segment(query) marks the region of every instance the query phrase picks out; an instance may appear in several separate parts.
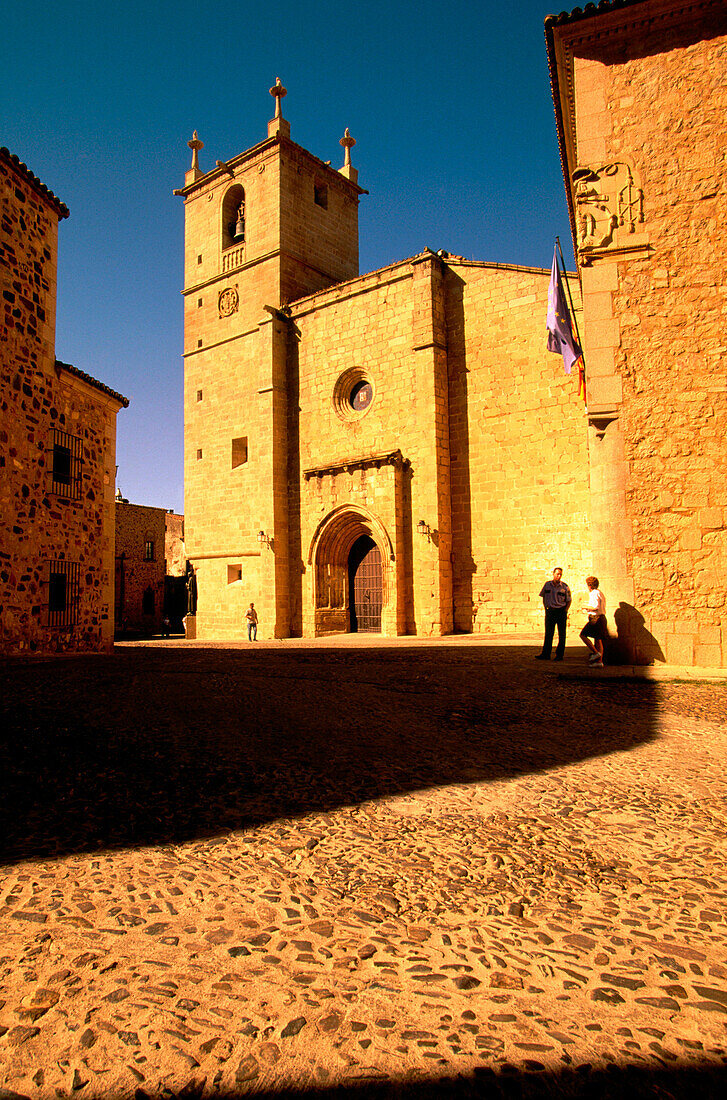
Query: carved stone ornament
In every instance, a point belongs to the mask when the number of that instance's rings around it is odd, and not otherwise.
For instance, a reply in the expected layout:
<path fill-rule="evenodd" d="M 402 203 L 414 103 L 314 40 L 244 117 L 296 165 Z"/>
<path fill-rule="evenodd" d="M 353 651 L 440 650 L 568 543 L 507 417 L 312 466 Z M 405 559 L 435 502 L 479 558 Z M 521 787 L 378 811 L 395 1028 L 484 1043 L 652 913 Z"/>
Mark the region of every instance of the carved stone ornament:
<path fill-rule="evenodd" d="M 643 222 L 643 190 L 636 184 L 633 171 L 627 163 L 615 162 L 593 167 L 577 167 L 573 173 L 577 234 L 579 252 L 597 249 L 615 249 L 619 247 L 618 237 L 624 233 L 633 234 L 638 224 Z"/>
<path fill-rule="evenodd" d="M 220 317 L 224 317 L 229 316 L 237 312 L 239 304 L 239 297 L 237 289 L 232 287 L 228 287 L 220 292 L 218 300 L 218 308 Z"/>

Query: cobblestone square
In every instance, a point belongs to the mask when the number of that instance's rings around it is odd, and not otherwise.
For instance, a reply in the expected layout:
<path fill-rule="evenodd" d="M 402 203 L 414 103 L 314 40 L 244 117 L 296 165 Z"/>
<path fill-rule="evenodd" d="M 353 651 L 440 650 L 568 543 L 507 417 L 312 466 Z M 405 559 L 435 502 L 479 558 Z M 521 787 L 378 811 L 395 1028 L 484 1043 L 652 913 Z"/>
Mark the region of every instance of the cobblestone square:
<path fill-rule="evenodd" d="M 214 646 L 175 642 L 117 646 L 113 656 L 2 663 L 0 758 L 0 1098 L 128 1098 L 297 1094 L 314 1089 L 324 1096 L 722 1096 L 727 1066 L 727 961 L 725 950 L 725 682 L 604 678 L 584 668 L 585 650 L 573 645 L 562 665 L 533 662 L 536 647 L 465 638 Z"/>

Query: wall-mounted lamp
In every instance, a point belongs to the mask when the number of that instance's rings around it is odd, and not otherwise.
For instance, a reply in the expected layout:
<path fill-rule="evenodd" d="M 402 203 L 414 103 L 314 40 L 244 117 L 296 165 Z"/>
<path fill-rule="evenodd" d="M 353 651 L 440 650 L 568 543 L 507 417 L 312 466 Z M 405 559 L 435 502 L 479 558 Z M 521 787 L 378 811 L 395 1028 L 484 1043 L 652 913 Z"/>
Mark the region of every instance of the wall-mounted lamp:
<path fill-rule="evenodd" d="M 273 546 L 273 538 L 265 533 L 263 530 L 259 530 L 257 537 L 257 540 L 260 545 L 265 545 L 272 550 Z"/>
<path fill-rule="evenodd" d="M 417 525 L 417 530 L 420 535 L 431 539 L 431 530 L 429 525 L 421 518 Z"/>

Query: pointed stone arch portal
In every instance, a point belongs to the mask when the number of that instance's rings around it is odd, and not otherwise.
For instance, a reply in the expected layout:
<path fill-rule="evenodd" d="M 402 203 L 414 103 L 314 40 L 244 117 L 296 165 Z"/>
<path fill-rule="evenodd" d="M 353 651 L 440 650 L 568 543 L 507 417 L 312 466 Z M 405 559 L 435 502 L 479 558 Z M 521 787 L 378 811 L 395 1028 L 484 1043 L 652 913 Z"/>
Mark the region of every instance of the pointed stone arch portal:
<path fill-rule="evenodd" d="M 314 630 L 316 636 L 353 632 L 388 633 L 390 628 L 393 549 L 386 530 L 377 518 L 361 509 L 344 506 L 330 514 L 319 526 L 312 541 L 309 560 L 313 567 L 315 615 Z"/>

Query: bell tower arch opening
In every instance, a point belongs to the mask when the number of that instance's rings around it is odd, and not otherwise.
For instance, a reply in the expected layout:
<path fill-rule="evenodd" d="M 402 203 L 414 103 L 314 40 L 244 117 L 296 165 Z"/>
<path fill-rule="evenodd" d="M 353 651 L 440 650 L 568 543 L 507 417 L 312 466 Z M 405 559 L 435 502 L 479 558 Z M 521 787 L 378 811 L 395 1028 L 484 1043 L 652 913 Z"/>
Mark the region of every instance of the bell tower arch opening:
<path fill-rule="evenodd" d="M 386 530 L 377 518 L 356 507 L 344 505 L 329 515 L 319 526 L 312 540 L 309 561 L 313 565 L 314 581 L 314 631 L 316 636 L 344 633 L 381 633 L 391 595 L 392 581 L 390 564 L 393 559 L 391 543 Z"/>
<path fill-rule="evenodd" d="M 236 184 L 227 190 L 223 198 L 221 226 L 222 240 L 222 250 L 241 244 L 245 241 L 245 190 L 240 184 Z"/>

